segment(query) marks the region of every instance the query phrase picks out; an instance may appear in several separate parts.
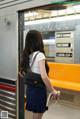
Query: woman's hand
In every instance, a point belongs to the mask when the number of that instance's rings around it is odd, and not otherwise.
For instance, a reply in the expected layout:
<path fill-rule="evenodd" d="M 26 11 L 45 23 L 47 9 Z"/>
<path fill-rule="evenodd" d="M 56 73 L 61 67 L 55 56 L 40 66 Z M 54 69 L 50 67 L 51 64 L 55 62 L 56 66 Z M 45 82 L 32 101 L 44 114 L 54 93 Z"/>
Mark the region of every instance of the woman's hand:
<path fill-rule="evenodd" d="M 60 95 L 60 91 L 56 91 L 56 89 L 54 92 L 54 90 L 48 95 L 47 102 L 46 106 L 49 106 L 50 99 L 52 102 L 52 100 L 57 101 L 57 100 Z"/>
<path fill-rule="evenodd" d="M 25 77 L 24 76 L 21 72 L 18 72 L 18 74 L 20 77 L 21 78 Z"/>
<path fill-rule="evenodd" d="M 24 78 L 25 72 L 18 72 L 18 74 L 22 80 Z"/>
<path fill-rule="evenodd" d="M 52 99 L 56 99 L 57 100 L 60 95 L 60 91 L 54 90 L 51 92 L 51 97 Z"/>

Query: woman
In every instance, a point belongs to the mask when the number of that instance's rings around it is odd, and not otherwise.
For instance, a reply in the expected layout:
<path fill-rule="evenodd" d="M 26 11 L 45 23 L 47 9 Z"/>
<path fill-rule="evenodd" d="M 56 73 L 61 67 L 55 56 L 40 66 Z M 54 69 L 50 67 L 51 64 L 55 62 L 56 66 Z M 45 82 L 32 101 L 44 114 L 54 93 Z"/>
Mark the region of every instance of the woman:
<path fill-rule="evenodd" d="M 27 97 L 27 105 L 26 107 L 28 111 L 32 111 L 33 113 L 33 119 L 41 119 L 43 114 L 47 109 L 46 105 L 47 99 L 47 92 L 46 88 L 48 88 L 53 94 L 57 94 L 57 91 L 53 88 L 51 84 L 48 76 L 49 68 L 47 64 L 46 58 L 45 55 L 43 42 L 42 37 L 40 33 L 41 32 L 39 32 L 35 30 L 30 30 L 27 34 L 25 41 L 25 47 L 23 53 L 21 67 L 21 73 L 26 72 L 27 72 L 27 70 L 29 66 L 30 65 L 31 65 L 33 58 L 36 54 L 37 52 L 37 55 L 34 63 L 32 67 L 31 68 L 32 72 L 34 72 L 40 74 L 45 85 L 44 87 L 37 87 L 28 85 L 26 93 Z"/>

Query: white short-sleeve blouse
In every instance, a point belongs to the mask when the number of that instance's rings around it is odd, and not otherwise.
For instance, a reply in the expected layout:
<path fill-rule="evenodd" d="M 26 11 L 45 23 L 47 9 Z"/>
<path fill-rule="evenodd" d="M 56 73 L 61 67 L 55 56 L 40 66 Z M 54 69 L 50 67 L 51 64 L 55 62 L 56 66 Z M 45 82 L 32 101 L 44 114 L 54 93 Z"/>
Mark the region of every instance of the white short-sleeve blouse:
<path fill-rule="evenodd" d="M 45 53 L 39 52 L 41 51 L 36 51 L 36 52 L 33 52 L 30 56 L 30 67 L 32 62 L 34 58 L 34 57 L 36 54 L 38 52 L 38 53 L 36 57 L 32 67 L 31 68 L 32 72 L 34 72 L 40 74 L 39 63 L 37 63 L 41 60 L 47 59 L 46 58 L 44 54 Z"/>

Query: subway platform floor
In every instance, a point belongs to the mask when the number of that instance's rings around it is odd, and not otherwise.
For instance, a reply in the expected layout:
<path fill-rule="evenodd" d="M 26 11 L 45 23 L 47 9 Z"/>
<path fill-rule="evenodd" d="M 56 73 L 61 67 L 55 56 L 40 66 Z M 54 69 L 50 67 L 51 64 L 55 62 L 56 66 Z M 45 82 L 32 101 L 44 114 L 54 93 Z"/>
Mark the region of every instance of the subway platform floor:
<path fill-rule="evenodd" d="M 48 111 L 45 112 L 42 119 L 80 119 L 80 108 L 76 108 L 76 107 L 64 104 L 54 103 L 52 103 L 49 107 Z M 25 119 L 32 119 L 32 113 L 27 111 L 25 113 Z"/>

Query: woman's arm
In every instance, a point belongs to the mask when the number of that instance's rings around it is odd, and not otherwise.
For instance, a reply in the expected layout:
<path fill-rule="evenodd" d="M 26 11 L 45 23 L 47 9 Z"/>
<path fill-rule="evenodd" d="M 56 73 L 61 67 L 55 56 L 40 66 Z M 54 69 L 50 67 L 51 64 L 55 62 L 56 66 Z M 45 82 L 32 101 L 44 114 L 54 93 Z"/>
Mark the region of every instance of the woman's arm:
<path fill-rule="evenodd" d="M 52 92 L 57 93 L 57 92 L 53 87 L 50 82 L 49 78 L 46 72 L 45 64 L 45 60 L 40 60 L 39 63 L 39 67 L 42 79 L 48 89 Z"/>

